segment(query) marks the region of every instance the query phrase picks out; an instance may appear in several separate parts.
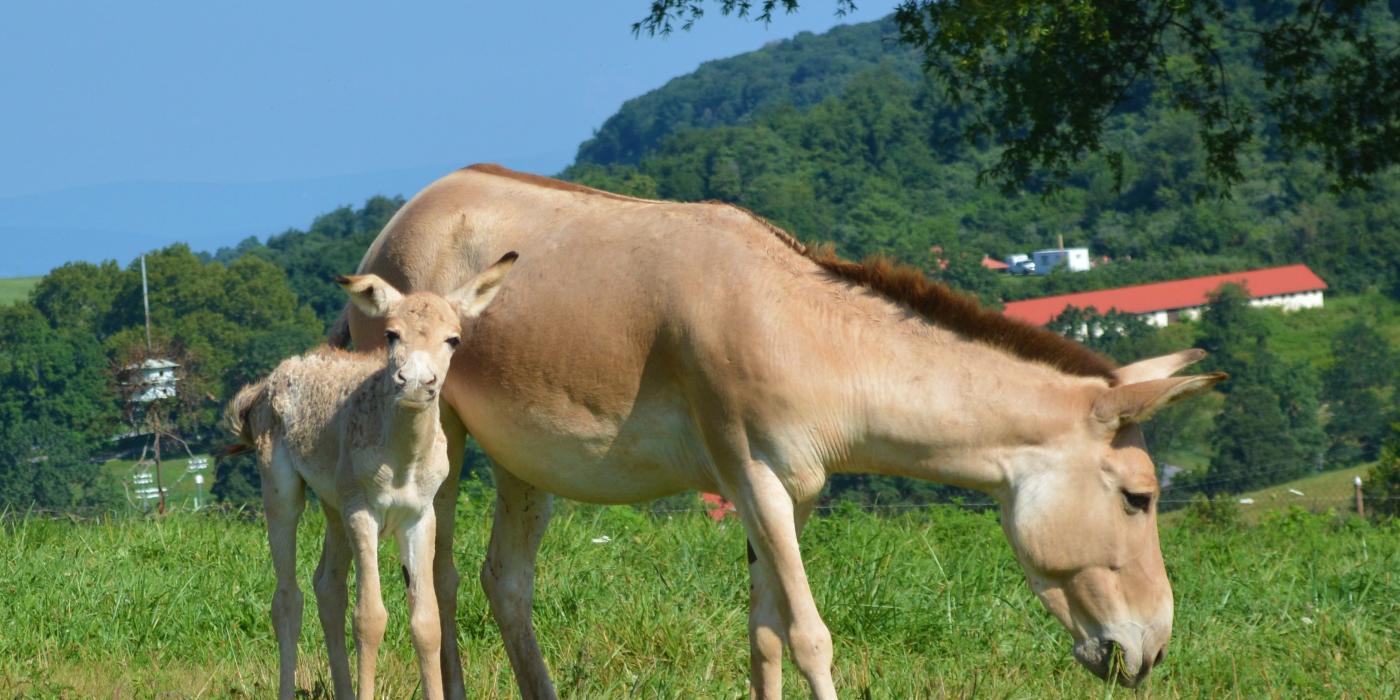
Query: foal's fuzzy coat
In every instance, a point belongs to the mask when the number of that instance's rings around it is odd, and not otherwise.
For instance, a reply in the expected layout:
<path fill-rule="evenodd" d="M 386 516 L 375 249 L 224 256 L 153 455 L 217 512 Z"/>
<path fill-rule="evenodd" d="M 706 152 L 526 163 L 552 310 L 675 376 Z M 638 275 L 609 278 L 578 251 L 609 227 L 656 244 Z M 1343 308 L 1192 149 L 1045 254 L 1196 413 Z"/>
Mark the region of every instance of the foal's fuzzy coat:
<path fill-rule="evenodd" d="M 346 577 L 352 556 L 356 567 L 358 596 L 354 617 L 360 699 L 372 698 L 375 661 L 386 620 L 377 571 L 377 539 L 392 535 L 397 542 L 408 593 L 414 646 L 418 652 L 424 698 L 442 698 L 440 619 L 433 570 L 436 524 L 433 500 L 449 473 L 447 442 L 439 419 L 438 394 L 461 335 L 460 318 L 479 316 L 496 292 L 514 258 L 512 254 L 445 298 L 427 293 L 403 295 L 375 275 L 338 278 L 359 309 L 386 321 L 387 354 L 359 354 L 324 348 L 284 361 L 266 379 L 241 389 L 225 412 L 230 430 L 258 456 L 273 564 L 279 579 L 271 609 L 280 649 L 280 697 L 291 699 L 303 600 L 295 579 L 295 532 L 308 484 L 319 497 L 328 518 L 325 543 L 314 583 L 337 699 L 352 695 L 345 637 Z"/>

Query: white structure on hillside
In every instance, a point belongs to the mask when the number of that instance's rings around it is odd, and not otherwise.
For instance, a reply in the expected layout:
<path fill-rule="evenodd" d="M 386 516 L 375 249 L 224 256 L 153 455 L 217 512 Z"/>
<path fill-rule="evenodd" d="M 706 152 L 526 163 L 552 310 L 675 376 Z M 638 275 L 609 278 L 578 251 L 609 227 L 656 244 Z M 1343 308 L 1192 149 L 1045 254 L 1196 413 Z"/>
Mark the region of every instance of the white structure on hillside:
<path fill-rule="evenodd" d="M 147 403 L 176 397 L 176 386 L 178 379 L 174 371 L 179 365 L 166 359 L 148 359 L 138 365 L 130 365 L 123 369 L 124 383 L 130 390 L 129 401 L 136 403 Z"/>
<path fill-rule="evenodd" d="M 1061 248 L 1047 249 L 1033 252 L 1031 256 L 1034 263 L 1034 273 L 1038 275 L 1047 275 L 1062 266 L 1070 272 L 1081 272 L 1090 270 L 1089 248 Z"/>

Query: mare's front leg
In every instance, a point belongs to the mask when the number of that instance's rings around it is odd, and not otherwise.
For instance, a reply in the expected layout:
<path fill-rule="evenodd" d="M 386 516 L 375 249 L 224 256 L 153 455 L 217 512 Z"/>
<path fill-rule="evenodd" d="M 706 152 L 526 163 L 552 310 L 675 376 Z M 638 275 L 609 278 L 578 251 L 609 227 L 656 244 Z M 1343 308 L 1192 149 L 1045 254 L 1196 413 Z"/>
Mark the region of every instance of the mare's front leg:
<path fill-rule="evenodd" d="M 442 635 L 439 618 L 438 599 L 434 591 L 433 559 L 436 524 L 433 509 L 428 506 L 416 521 L 397 531 L 399 555 L 404 574 L 409 606 L 411 636 L 417 653 L 424 700 L 443 700 L 443 681 L 440 655 Z"/>
<path fill-rule="evenodd" d="M 374 680 L 378 649 L 382 641 L 388 615 L 383 603 L 378 568 L 378 539 L 381 523 L 373 513 L 362 505 L 349 506 L 346 515 L 346 523 L 356 570 L 357 596 L 353 621 L 357 658 L 358 700 L 374 700 Z"/>
<path fill-rule="evenodd" d="M 526 700 L 552 699 L 557 697 L 538 645 L 531 618 L 536 556 L 541 539 L 548 523 L 551 506 L 551 496 L 520 480 L 499 466 L 493 465 L 497 494 L 495 515 L 487 557 L 481 572 L 481 581 L 490 602 L 491 609 L 502 635 L 521 695 Z"/>
<path fill-rule="evenodd" d="M 744 522 L 748 537 L 757 557 L 754 566 L 763 568 L 756 580 L 766 586 L 766 577 L 776 584 L 774 597 L 785 633 L 782 637 L 788 644 L 795 663 L 809 683 L 813 697 L 822 700 L 835 700 L 836 696 L 831 674 L 832 656 L 832 641 L 811 594 L 797 539 L 798 509 L 784 486 L 766 463 L 750 458 L 735 457 L 733 461 L 716 459 L 722 470 L 721 479 Z M 761 636 L 762 644 L 758 654 L 763 663 L 757 674 L 761 673 L 765 697 L 777 697 L 767 688 L 774 673 L 769 660 L 774 644 Z"/>
<path fill-rule="evenodd" d="M 755 699 L 780 699 L 782 695 L 782 657 L 786 630 L 780 610 L 781 594 L 778 581 L 770 568 L 759 563 L 753 545 L 749 542 L 747 554 L 751 579 L 750 596 L 749 634 L 751 653 L 751 676 L 750 683 L 751 697 Z M 795 530 L 799 538 L 816 502 L 809 501 L 797 505 L 794 512 Z"/>
<path fill-rule="evenodd" d="M 434 498 L 433 507 L 436 518 L 436 532 L 432 565 L 441 631 L 440 665 L 445 694 L 449 700 L 464 700 L 465 694 L 462 664 L 458 645 L 456 616 L 459 576 L 454 559 L 453 538 L 460 479 L 465 453 L 465 428 L 458 415 L 445 400 L 440 403 L 440 419 L 446 439 L 449 473 Z"/>
<path fill-rule="evenodd" d="M 303 597 L 296 581 L 296 530 L 304 504 L 305 485 L 290 465 L 274 456 L 262 471 L 262 493 L 269 536 L 270 553 L 277 581 L 271 607 L 271 614 L 279 648 L 279 699 L 291 700 L 295 693 L 295 674 L 297 654 L 297 643 L 300 632 L 303 612 Z"/>

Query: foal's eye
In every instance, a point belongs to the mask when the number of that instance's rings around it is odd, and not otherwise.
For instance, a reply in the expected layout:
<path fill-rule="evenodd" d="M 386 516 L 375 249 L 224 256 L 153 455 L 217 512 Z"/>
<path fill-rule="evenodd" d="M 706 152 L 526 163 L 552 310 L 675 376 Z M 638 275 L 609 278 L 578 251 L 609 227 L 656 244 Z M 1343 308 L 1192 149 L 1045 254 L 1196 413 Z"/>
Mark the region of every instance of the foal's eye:
<path fill-rule="evenodd" d="M 387 342 L 391 344 L 396 342 L 400 340 L 400 336 L 398 332 L 391 330 L 386 330 L 385 335 Z"/>
<path fill-rule="evenodd" d="M 461 341 L 459 337 L 454 336 L 449 338 L 445 341 L 451 348 L 455 349 L 459 346 Z"/>
<path fill-rule="evenodd" d="M 1125 490 L 1121 492 L 1129 510 L 1136 512 L 1145 511 L 1150 507 L 1152 498 L 1152 493 L 1135 493 Z"/>

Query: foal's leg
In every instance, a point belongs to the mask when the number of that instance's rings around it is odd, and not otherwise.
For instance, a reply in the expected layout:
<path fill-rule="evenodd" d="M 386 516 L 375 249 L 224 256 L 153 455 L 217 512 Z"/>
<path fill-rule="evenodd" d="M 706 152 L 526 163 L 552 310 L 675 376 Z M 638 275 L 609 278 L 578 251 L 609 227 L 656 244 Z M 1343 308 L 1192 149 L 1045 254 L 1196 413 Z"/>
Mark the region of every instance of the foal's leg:
<path fill-rule="evenodd" d="M 357 653 L 358 699 L 374 700 L 374 682 L 377 653 L 383 637 L 388 616 L 383 603 L 378 568 L 378 537 L 381 523 L 368 509 L 359 508 L 346 514 L 346 523 L 357 576 L 357 598 L 354 613 L 354 628 Z"/>
<path fill-rule="evenodd" d="M 454 528 L 461 470 L 463 466 L 466 431 L 458 415 L 444 400 L 440 405 L 442 427 L 446 436 L 449 473 L 435 497 L 433 506 L 436 517 L 436 531 L 432 564 L 441 630 L 440 662 L 445 694 L 449 700 L 463 700 L 465 696 L 462 664 L 458 645 L 456 616 L 459 576 L 454 560 L 453 547 Z"/>
<path fill-rule="evenodd" d="M 304 482 L 291 466 L 275 452 L 262 474 L 262 492 L 269 537 L 270 552 L 277 582 L 271 605 L 271 614 L 279 648 L 279 699 L 288 700 L 294 697 L 297 644 L 302 620 L 303 598 L 296 581 L 295 561 L 296 557 L 296 531 L 299 518 L 304 506 Z"/>
<path fill-rule="evenodd" d="M 755 566 L 767 568 L 766 574 L 775 582 L 779 615 L 786 630 L 784 637 L 789 646 L 795 663 L 809 683 L 813 697 L 822 700 L 834 700 L 836 696 L 831 676 L 832 644 L 829 632 L 822 621 L 810 591 L 797 540 L 797 511 L 789 494 L 768 465 L 756 460 L 746 460 L 738 470 L 731 496 L 742 518 L 757 558 Z M 764 649 L 764 660 L 773 646 L 769 642 Z"/>
<path fill-rule="evenodd" d="M 443 681 L 440 655 L 442 634 L 439 618 L 438 599 L 434 591 L 433 569 L 435 525 L 433 509 L 429 506 L 416 522 L 409 524 L 397 533 L 400 562 L 404 573 L 409 606 L 411 635 L 418 658 L 424 700 L 443 700 Z"/>
<path fill-rule="evenodd" d="M 751 578 L 749 632 L 751 651 L 751 697 L 756 700 L 782 697 L 782 657 L 785 631 L 780 610 L 781 601 L 779 585 L 770 568 L 759 564 L 752 544 L 748 544 L 749 569 Z M 810 501 L 796 506 L 794 514 L 796 534 L 800 536 L 815 503 Z"/>
<path fill-rule="evenodd" d="M 499 466 L 493 466 L 498 499 L 487 557 L 481 572 L 481 581 L 490 602 L 492 613 L 500 629 L 521 695 L 526 700 L 552 699 L 556 696 L 537 642 L 531 619 L 536 553 L 549 519 L 551 504 L 550 495 L 523 482 Z"/>
<path fill-rule="evenodd" d="M 322 502 L 326 523 L 326 530 L 322 556 L 313 581 L 319 616 L 325 638 L 335 700 L 349 700 L 353 695 L 346 643 L 346 614 L 348 597 L 346 583 L 351 557 L 350 545 L 341 513 Z"/>

